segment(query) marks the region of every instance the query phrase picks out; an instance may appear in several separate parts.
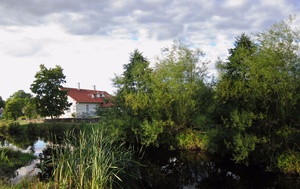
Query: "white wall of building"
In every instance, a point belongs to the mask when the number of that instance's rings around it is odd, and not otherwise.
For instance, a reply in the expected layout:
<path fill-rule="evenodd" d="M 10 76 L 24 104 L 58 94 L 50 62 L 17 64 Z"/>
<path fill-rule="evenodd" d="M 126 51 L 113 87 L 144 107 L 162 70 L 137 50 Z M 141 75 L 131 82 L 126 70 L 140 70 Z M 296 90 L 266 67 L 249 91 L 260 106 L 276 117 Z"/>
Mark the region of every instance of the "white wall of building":
<path fill-rule="evenodd" d="M 72 104 L 68 110 L 66 110 L 64 114 L 59 117 L 62 118 L 74 118 L 74 114 L 76 118 L 84 118 L 94 116 L 96 115 L 96 110 L 97 104 L 89 103 L 79 103 L 75 101 L 75 100 L 68 96 L 68 102 Z"/>
<path fill-rule="evenodd" d="M 84 117 L 88 117 L 95 116 L 97 104 L 87 103 L 78 103 L 76 106 L 76 117 L 80 118 Z"/>

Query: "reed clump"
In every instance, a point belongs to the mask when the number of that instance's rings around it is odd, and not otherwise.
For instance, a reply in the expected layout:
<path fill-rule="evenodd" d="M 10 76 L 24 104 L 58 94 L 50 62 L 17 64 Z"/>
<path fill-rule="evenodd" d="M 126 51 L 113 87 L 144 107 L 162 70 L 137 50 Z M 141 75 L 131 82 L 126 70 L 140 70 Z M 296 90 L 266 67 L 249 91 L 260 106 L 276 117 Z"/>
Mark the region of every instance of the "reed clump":
<path fill-rule="evenodd" d="M 128 168 L 134 164 L 132 159 L 133 151 L 125 147 L 124 144 L 117 141 L 113 138 L 103 129 L 92 129 L 92 132 L 80 132 L 78 137 L 72 132 L 68 132 L 66 138 L 60 147 L 53 148 L 53 156 L 52 158 L 54 182 L 52 182 L 52 187 L 61 189 L 68 188 L 83 188 L 96 189 L 117 188 L 121 187 L 122 180 L 121 175 L 125 175 L 129 176 L 131 174 L 126 174 L 126 170 L 132 169 Z"/>

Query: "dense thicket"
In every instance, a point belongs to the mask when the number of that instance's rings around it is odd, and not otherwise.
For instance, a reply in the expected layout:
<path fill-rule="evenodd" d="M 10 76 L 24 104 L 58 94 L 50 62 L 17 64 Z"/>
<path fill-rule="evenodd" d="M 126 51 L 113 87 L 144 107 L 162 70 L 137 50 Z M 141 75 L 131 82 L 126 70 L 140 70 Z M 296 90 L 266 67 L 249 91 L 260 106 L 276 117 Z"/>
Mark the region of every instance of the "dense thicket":
<path fill-rule="evenodd" d="M 201 129 L 207 120 L 207 116 L 209 109 L 209 102 L 212 97 L 212 88 L 206 82 L 207 78 L 205 64 L 200 62 L 200 58 L 204 54 L 199 50 L 191 50 L 182 44 L 176 43 L 169 49 L 164 49 L 163 54 L 157 61 L 154 67 L 150 69 L 148 60 L 136 49 L 131 55 L 129 63 L 125 65 L 123 74 L 114 78 L 114 85 L 118 88 L 114 104 L 114 108 L 110 109 L 108 115 L 100 109 L 98 111 L 103 118 L 110 115 L 104 124 L 113 125 L 118 125 L 118 130 L 127 141 L 147 146 L 153 145 L 171 147 L 183 147 L 187 145 L 194 148 L 198 148 L 202 143 L 199 137 Z M 194 138 L 188 138 L 187 133 L 193 130 Z"/>
<path fill-rule="evenodd" d="M 219 60 L 217 66 L 219 73 L 218 79 L 215 83 L 207 77 L 206 62 L 201 61 L 203 54 L 202 50 L 190 48 L 186 45 L 175 42 L 172 47 L 163 50 L 155 65 L 150 68 L 148 60 L 136 49 L 131 55 L 129 63 L 125 65 L 123 74 L 115 77 L 113 81 L 117 91 L 113 109 L 104 111 L 98 110 L 105 121 L 103 123 L 114 128 L 116 134 L 128 142 L 146 146 L 156 145 L 161 147 L 176 148 L 201 149 L 216 155 L 230 158 L 237 163 L 254 164 L 261 164 L 270 169 L 278 168 L 285 172 L 300 173 L 300 127 L 300 85 L 299 32 L 291 26 L 293 18 L 273 25 L 270 29 L 257 34 L 251 37 L 245 34 L 237 37 L 233 48 L 229 49 L 229 55 L 226 61 Z"/>
<path fill-rule="evenodd" d="M 266 165 L 271 169 L 275 167 L 285 168 L 285 171 L 299 172 L 300 161 L 299 150 L 299 133 L 300 89 L 299 80 L 300 72 L 299 45 L 299 32 L 291 28 L 291 19 L 274 25 L 268 30 L 255 35 L 256 44 L 247 36 L 243 34 L 236 39 L 235 47 L 229 50 L 229 54 L 228 61 L 219 64 L 220 78 L 216 88 L 216 92 L 217 102 L 220 106 L 217 133 L 216 138 L 221 137 L 224 142 L 223 148 L 219 149 L 222 153 L 231 155 L 234 161 L 238 162 L 253 163 L 262 163 Z"/>

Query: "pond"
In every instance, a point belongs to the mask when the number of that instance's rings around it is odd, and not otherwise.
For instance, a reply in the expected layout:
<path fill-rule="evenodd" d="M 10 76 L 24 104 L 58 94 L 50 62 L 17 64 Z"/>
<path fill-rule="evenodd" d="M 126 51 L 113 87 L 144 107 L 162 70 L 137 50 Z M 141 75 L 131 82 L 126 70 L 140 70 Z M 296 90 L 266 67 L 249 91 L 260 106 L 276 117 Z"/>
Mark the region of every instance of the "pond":
<path fill-rule="evenodd" d="M 141 171 L 142 177 L 140 184 L 140 188 L 157 189 L 180 189 L 233 188 L 260 188 L 264 189 L 279 188 L 299 188 L 300 186 L 299 181 L 286 177 L 282 175 L 263 171 L 256 167 L 248 167 L 240 166 L 227 162 L 216 162 L 201 153 L 193 151 L 192 152 L 182 151 L 172 151 L 161 149 L 153 148 L 147 150 L 140 162 L 144 165 Z M 39 163 L 39 159 L 33 161 L 29 164 L 17 170 L 18 173 L 16 177 L 12 179 L 12 183 L 16 183 L 25 177 L 29 179 L 41 172 L 42 171 L 35 166 Z M 22 151 L 33 151 L 36 156 L 40 155 L 49 143 L 40 139 L 35 142 L 33 146 L 28 146 L 28 148 Z M 17 147 L 6 142 L 6 145 L 16 149 Z"/>
<path fill-rule="evenodd" d="M 141 166 L 140 171 L 141 178 L 139 182 L 140 189 L 191 189 L 230 188 L 259 188 L 263 189 L 290 188 L 300 188 L 300 183 L 299 178 L 287 177 L 277 173 L 266 172 L 257 167 L 247 167 L 240 165 L 233 164 L 232 162 L 216 160 L 210 157 L 206 156 L 202 153 L 198 151 L 173 151 L 155 148 L 150 148 L 145 151 L 143 156 L 137 160 L 144 166 Z M 3 137 L 0 142 L 2 146 L 10 146 L 10 147 L 33 153 L 37 156 L 39 156 L 51 141 L 49 139 L 45 139 L 46 132 L 42 131 L 33 136 L 29 135 L 28 136 L 18 133 L 18 135 L 10 135 L 7 138 Z M 12 180 L 12 182 L 17 182 L 26 176 L 30 178 L 31 177 L 38 174 L 41 171 L 35 167 L 40 162 L 37 160 L 17 170 L 17 177 Z M 61 129 L 56 133 L 64 133 Z"/>
<path fill-rule="evenodd" d="M 10 181 L 13 184 L 15 184 L 19 182 L 23 179 L 26 178 L 26 179 L 30 179 L 38 175 L 41 171 L 36 165 L 40 162 L 39 159 L 34 159 L 36 160 L 33 160 L 26 165 L 20 168 L 15 171 L 15 177 L 11 178 Z M 48 145 L 48 142 L 44 142 L 43 140 L 38 140 L 31 146 L 29 146 L 25 149 L 20 148 L 6 141 L 5 140 L 1 146 L 0 144 L 0 147 L 7 147 L 15 150 L 19 150 L 25 153 L 32 153 L 36 156 L 38 157 Z"/>

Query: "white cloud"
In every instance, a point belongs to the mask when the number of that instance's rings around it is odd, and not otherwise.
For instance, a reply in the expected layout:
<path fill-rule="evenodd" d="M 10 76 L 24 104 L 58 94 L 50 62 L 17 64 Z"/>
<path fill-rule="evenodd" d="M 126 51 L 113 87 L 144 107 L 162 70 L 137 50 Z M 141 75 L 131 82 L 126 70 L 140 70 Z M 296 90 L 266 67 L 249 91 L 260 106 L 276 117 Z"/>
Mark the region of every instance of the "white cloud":
<path fill-rule="evenodd" d="M 244 32 L 249 34 L 264 30 L 273 24 L 287 18 L 291 14 L 299 13 L 300 5 L 299 1 L 287 0 L 262 1 L 258 0 L 237 1 L 232 0 L 224 1 L 214 0 L 210 1 L 198 0 L 174 1 L 161 0 L 153 1 L 149 0 L 109 1 L 86 0 L 42 1 L 29 0 L 27 1 L 12 0 L 8 1 L 0 1 L 0 42 L 1 70 L 5 70 L 0 75 L 0 94 L 4 99 L 21 88 L 29 93 L 29 86 L 33 81 L 35 72 L 39 70 L 39 65 L 43 63 L 49 68 L 58 64 L 63 66 L 69 87 L 76 87 L 79 81 L 83 87 L 91 88 L 93 84 L 99 88 L 110 92 L 113 90 L 110 79 L 116 74 L 122 74 L 124 64 L 128 63 L 130 53 L 137 48 L 149 59 L 153 62 L 154 56 L 159 54 L 161 48 L 172 44 L 173 39 L 187 42 L 202 49 L 206 55 L 206 59 L 212 60 L 209 66 L 209 71 L 214 72 L 214 62 L 217 57 L 226 58 L 228 49 L 232 47 L 236 36 Z M 299 25 L 300 21 L 298 18 L 295 25 Z"/>
<path fill-rule="evenodd" d="M 224 7 L 227 8 L 231 8 L 236 9 L 240 8 L 246 4 L 247 2 L 247 0 L 228 0 L 224 1 Z"/>

